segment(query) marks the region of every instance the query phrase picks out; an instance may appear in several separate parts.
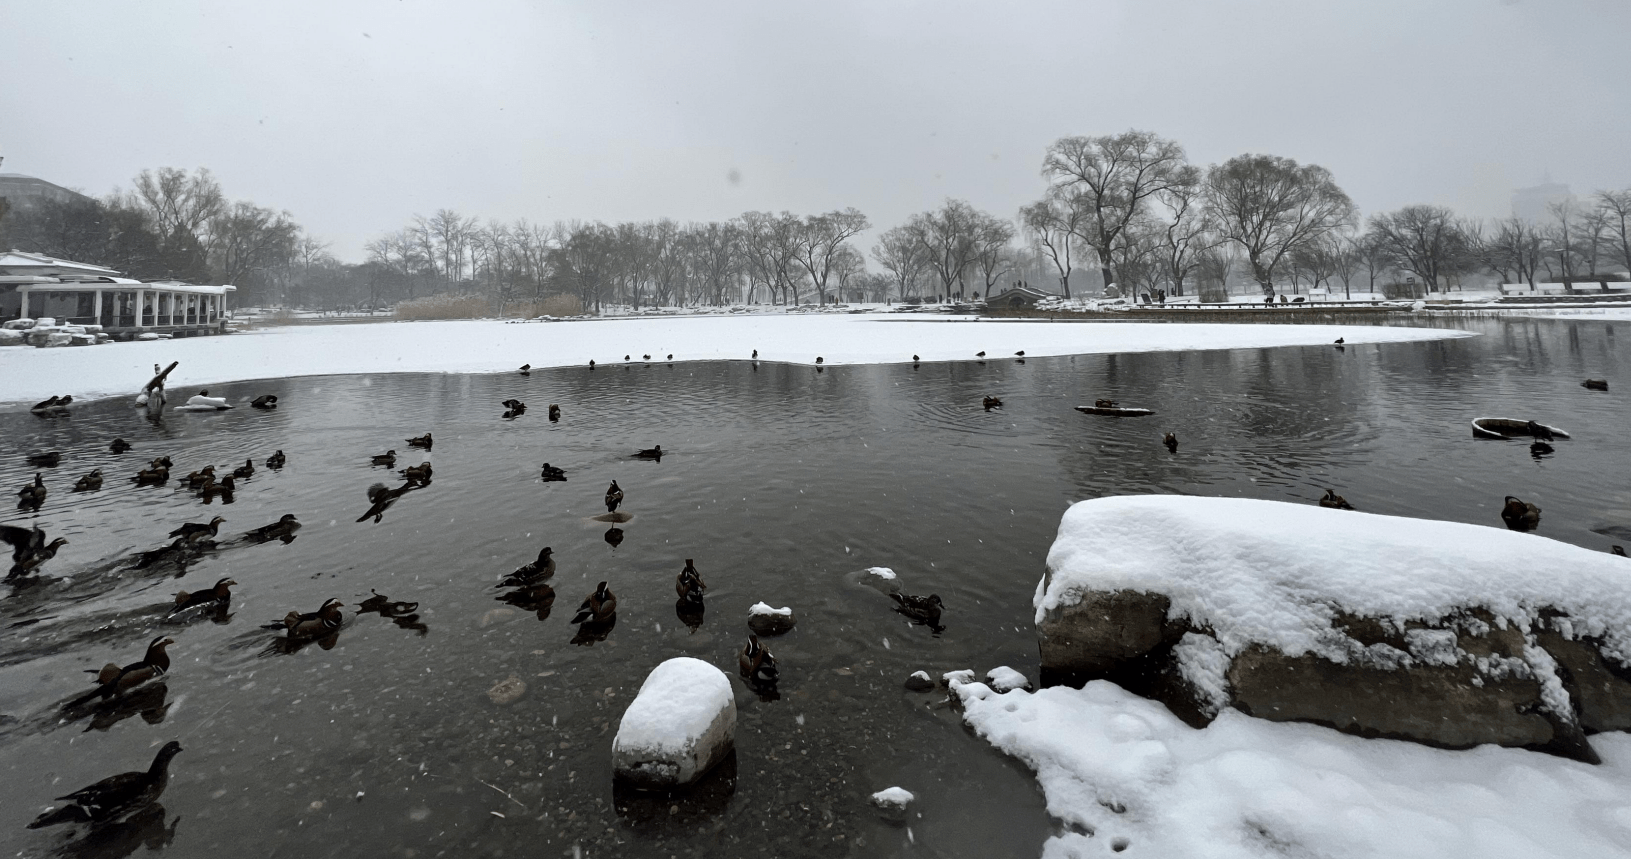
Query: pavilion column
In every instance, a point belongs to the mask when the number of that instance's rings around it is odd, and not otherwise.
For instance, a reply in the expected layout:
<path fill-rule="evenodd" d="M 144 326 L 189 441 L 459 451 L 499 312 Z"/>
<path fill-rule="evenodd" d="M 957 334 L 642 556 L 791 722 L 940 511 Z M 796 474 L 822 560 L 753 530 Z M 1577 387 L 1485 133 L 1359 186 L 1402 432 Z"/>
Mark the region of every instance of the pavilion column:
<path fill-rule="evenodd" d="M 99 289 L 94 292 L 94 300 L 93 315 L 95 319 L 95 324 L 100 324 L 103 307 L 103 291 Z"/>
<path fill-rule="evenodd" d="M 135 327 L 139 328 L 144 327 L 144 306 L 147 292 L 144 290 L 137 290 L 134 311 L 135 323 Z"/>
<path fill-rule="evenodd" d="M 30 290 L 26 287 L 19 287 L 20 305 L 20 318 L 30 318 L 29 310 Z"/>

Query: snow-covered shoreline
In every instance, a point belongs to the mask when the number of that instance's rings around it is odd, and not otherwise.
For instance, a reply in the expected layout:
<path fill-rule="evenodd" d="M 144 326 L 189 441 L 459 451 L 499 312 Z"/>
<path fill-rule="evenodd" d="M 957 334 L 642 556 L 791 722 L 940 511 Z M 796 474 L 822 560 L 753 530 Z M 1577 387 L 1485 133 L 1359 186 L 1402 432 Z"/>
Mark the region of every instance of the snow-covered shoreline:
<path fill-rule="evenodd" d="M 1350 344 L 1412 342 L 1474 335 L 1457 329 L 1366 326 L 1118 323 L 1104 324 L 980 319 L 917 319 L 887 314 L 660 318 L 575 321 L 543 324 L 510 324 L 496 320 L 374 323 L 270 328 L 226 336 L 53 349 L 0 348 L 0 405 L 35 402 L 53 395 L 71 394 L 77 399 L 131 395 L 150 377 L 153 363 L 181 362 L 170 378 L 171 389 L 267 378 L 344 374 L 426 372 L 475 373 L 512 371 L 524 363 L 540 368 L 622 363 L 624 355 L 674 361 L 749 360 L 756 348 L 762 361 L 813 365 L 819 356 L 825 365 L 910 363 L 914 354 L 926 362 L 973 360 L 983 350 L 992 360 L 1007 359 L 1022 349 L 1030 357 L 1116 353 L 1253 348 L 1328 344 L 1340 336 Z"/>

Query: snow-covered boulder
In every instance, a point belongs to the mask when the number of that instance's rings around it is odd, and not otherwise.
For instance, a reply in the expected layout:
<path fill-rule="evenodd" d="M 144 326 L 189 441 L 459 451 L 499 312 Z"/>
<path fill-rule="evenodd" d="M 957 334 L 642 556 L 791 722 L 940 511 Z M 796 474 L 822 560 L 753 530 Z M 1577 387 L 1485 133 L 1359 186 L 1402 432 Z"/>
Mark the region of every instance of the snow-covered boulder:
<path fill-rule="evenodd" d="M 755 634 L 765 636 L 780 635 L 792 630 L 797 622 L 793 610 L 789 607 L 775 608 L 763 602 L 759 602 L 749 608 L 748 626 Z"/>
<path fill-rule="evenodd" d="M 1376 515 L 1268 501 L 1167 496 L 1128 496 L 1082 501 L 1066 512 L 1034 599 L 1045 684 L 1105 679 L 1164 702 L 1193 725 L 1206 724 L 1226 707 L 1271 720 L 1315 722 L 1360 735 L 1394 737 L 1456 749 L 1487 743 L 1547 750 L 1585 760 L 1597 759 L 1583 735 L 1631 726 L 1631 560 L 1501 528 Z"/>
<path fill-rule="evenodd" d="M 24 336 L 21 330 L 7 328 L 0 328 L 0 346 L 19 346 L 24 345 Z"/>
<path fill-rule="evenodd" d="M 3 323 L 3 328 L 7 330 L 25 331 L 35 327 L 37 320 L 29 318 L 20 318 L 13 320 L 9 320 Z"/>
<path fill-rule="evenodd" d="M 1031 688 L 1031 684 L 1024 674 L 1008 666 L 998 666 L 987 673 L 987 683 L 995 692 L 1002 693 L 1017 689 L 1027 690 Z"/>
<path fill-rule="evenodd" d="M 651 672 L 623 716 L 613 743 L 613 775 L 631 786 L 646 789 L 664 789 L 693 784 L 733 750 L 736 710 L 733 691 L 728 676 L 707 662 L 689 657 L 678 657 L 663 662 Z"/>
<path fill-rule="evenodd" d="M 912 673 L 904 683 L 905 688 L 914 692 L 924 692 L 931 691 L 936 688 L 936 683 L 927 671 L 920 670 Z"/>

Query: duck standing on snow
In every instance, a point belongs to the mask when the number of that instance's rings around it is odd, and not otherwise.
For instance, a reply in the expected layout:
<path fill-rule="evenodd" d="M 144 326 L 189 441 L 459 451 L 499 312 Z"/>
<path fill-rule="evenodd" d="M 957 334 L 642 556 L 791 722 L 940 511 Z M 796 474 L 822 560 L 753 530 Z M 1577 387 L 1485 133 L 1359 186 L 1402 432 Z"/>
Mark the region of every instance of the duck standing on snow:
<path fill-rule="evenodd" d="M 261 410 L 276 410 L 278 403 L 278 396 L 269 394 L 256 397 L 251 403 L 251 407 Z"/>
<path fill-rule="evenodd" d="M 663 454 L 662 448 L 658 445 L 650 449 L 643 449 L 635 453 L 633 456 L 638 459 L 660 461 Z"/>
<path fill-rule="evenodd" d="M 1327 489 L 1324 494 L 1318 502 L 1319 506 L 1331 509 L 1354 510 L 1350 503 L 1342 496 L 1338 495 L 1331 489 Z"/>
<path fill-rule="evenodd" d="M 103 480 L 103 476 L 100 469 L 94 469 L 94 470 L 80 477 L 75 484 L 73 491 L 78 492 L 94 491 L 102 489 Z"/>
<path fill-rule="evenodd" d="M 1535 530 L 1538 526 L 1541 511 L 1536 504 L 1524 502 L 1514 496 L 1505 496 L 1504 505 L 1500 514 L 1503 521 L 1510 530 L 1526 532 Z"/>
<path fill-rule="evenodd" d="M 36 404 L 31 407 L 30 411 L 37 414 L 45 412 L 55 408 L 60 404 L 61 397 L 55 395 L 44 401 Z"/>
<path fill-rule="evenodd" d="M 1168 432 L 1164 434 L 1162 442 L 1168 449 L 1170 453 L 1176 453 L 1179 443 L 1175 433 Z"/>
<path fill-rule="evenodd" d="M 278 449 L 266 460 L 266 467 L 273 470 L 281 469 L 286 463 L 286 458 L 282 450 Z"/>
<path fill-rule="evenodd" d="M 283 514 L 277 522 L 254 529 L 245 533 L 244 538 L 256 543 L 263 543 L 276 539 L 281 540 L 287 544 L 294 539 L 294 533 L 302 526 L 297 520 L 295 514 Z"/>
<path fill-rule="evenodd" d="M 566 474 L 563 469 L 553 466 L 546 461 L 542 466 L 541 473 L 541 479 L 545 482 L 555 482 L 567 480 Z"/>
<path fill-rule="evenodd" d="M 47 496 L 48 492 L 43 482 L 43 475 L 37 471 L 33 482 L 22 487 L 18 492 L 19 498 L 18 509 L 37 511 Z"/>
<path fill-rule="evenodd" d="M 582 602 L 575 617 L 570 621 L 573 625 L 588 622 L 605 623 L 616 614 L 617 598 L 607 587 L 608 582 L 602 581 L 591 595 Z"/>
<path fill-rule="evenodd" d="M 433 449 L 433 438 L 431 433 L 428 432 L 424 435 L 420 437 L 405 439 L 410 448 L 421 448 L 428 451 Z"/>
<path fill-rule="evenodd" d="M 27 825 L 31 830 L 64 823 L 86 823 L 97 824 L 128 817 L 152 806 L 167 787 L 169 762 L 183 749 L 178 741 L 170 741 L 161 748 L 147 771 L 120 773 L 57 799 L 72 801 L 66 806 L 43 813 Z"/>
<path fill-rule="evenodd" d="M 36 570 L 47 561 L 53 558 L 60 547 L 68 543 L 67 539 L 59 537 L 47 542 L 43 531 L 37 527 L 25 528 L 8 525 L 0 525 L 0 539 L 13 546 L 12 558 L 13 564 L 6 578 L 26 575 Z"/>
<path fill-rule="evenodd" d="M 96 675 L 96 688 L 68 704 L 68 708 L 78 707 L 99 697 L 105 700 L 121 694 L 147 681 L 164 675 L 169 669 L 171 661 L 166 651 L 167 646 L 175 642 L 162 634 L 151 641 L 142 660 L 122 667 L 110 662 L 98 671 L 87 671 Z"/>
<path fill-rule="evenodd" d="M 926 597 L 894 593 L 888 594 L 897 604 L 895 610 L 913 620 L 937 628 L 943 609 L 943 604 L 939 595 L 932 594 Z"/>
<path fill-rule="evenodd" d="M 171 617 L 200 608 L 214 608 L 229 604 L 231 599 L 230 587 L 237 584 L 235 580 L 227 577 L 218 580 L 210 590 L 193 593 L 184 590 L 175 594 L 175 606 L 167 616 Z"/>
<path fill-rule="evenodd" d="M 776 683 L 779 678 L 779 674 L 775 658 L 759 641 L 757 635 L 750 633 L 749 642 L 738 655 L 739 670 L 742 677 L 755 685 L 763 684 L 767 685 Z"/>
<path fill-rule="evenodd" d="M 624 501 L 624 494 L 615 480 L 612 480 L 608 489 L 605 495 L 605 502 L 608 513 L 615 513 L 618 507 Z"/>

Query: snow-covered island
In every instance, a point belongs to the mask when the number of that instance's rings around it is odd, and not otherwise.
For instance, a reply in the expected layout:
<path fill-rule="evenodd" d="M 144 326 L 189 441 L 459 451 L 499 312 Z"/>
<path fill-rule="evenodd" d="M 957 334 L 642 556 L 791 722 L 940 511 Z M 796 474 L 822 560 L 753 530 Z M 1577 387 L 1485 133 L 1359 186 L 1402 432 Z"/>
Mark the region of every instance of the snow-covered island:
<path fill-rule="evenodd" d="M 757 349 L 759 360 L 810 365 L 897 363 L 974 360 L 980 351 L 999 361 L 1023 349 L 1028 357 L 1091 354 L 1323 345 L 1343 337 L 1349 345 L 1422 341 L 1475 335 L 1452 329 L 1376 326 L 1117 323 L 1098 324 L 966 317 L 926 318 L 886 314 L 786 315 L 723 317 L 592 319 L 533 324 L 511 324 L 495 320 L 415 322 L 263 328 L 228 336 L 117 344 L 99 349 L 0 348 L 0 403 L 32 403 L 53 395 L 72 394 L 76 399 L 129 395 L 151 376 L 153 363 L 181 362 L 168 382 L 172 390 L 236 381 L 316 375 L 379 373 L 479 373 L 511 371 L 525 363 L 537 368 L 617 364 L 649 354 L 655 359 L 681 361 L 749 360 Z"/>

